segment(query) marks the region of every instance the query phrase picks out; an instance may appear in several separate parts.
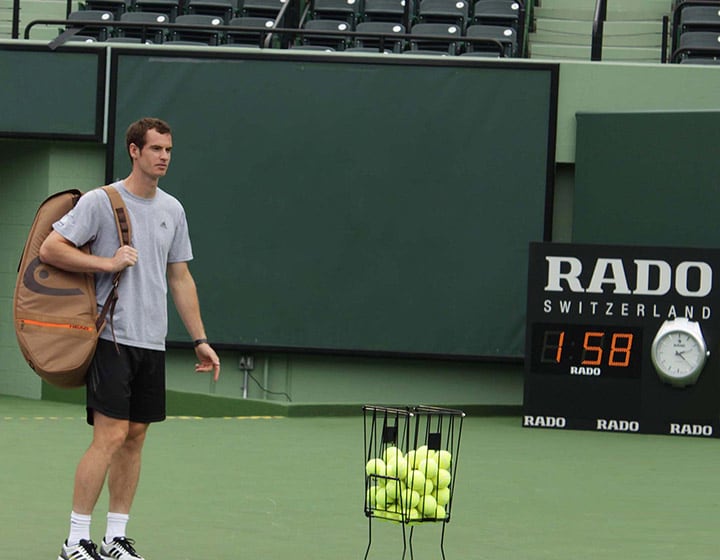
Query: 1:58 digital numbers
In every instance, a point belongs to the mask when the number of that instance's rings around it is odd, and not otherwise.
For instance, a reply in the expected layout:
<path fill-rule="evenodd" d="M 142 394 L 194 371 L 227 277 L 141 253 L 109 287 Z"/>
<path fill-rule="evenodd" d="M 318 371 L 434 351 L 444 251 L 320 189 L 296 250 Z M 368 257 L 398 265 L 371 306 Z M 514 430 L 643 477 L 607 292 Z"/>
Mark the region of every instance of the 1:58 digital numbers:
<path fill-rule="evenodd" d="M 637 377 L 640 371 L 640 355 L 642 350 L 640 329 L 628 327 L 543 324 L 534 326 L 531 350 L 532 371 L 539 373 L 546 373 L 608 375 L 612 377 Z"/>

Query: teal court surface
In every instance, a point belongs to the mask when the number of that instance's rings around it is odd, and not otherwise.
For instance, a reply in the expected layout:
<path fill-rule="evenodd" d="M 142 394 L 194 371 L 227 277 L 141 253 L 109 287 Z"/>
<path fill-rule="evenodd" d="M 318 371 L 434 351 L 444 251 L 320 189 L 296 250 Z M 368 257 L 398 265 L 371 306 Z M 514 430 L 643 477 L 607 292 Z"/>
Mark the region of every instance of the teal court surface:
<path fill-rule="evenodd" d="M 710 439 L 521 428 L 519 417 L 467 417 L 463 426 L 451 518 L 445 529 L 446 560 L 716 560 L 720 546 L 720 441 Z M 141 480 L 128 531 L 147 560 L 362 560 L 368 543 L 368 521 L 363 512 L 364 476 L 363 422 L 360 407 L 357 417 L 278 418 L 274 417 L 222 418 L 173 417 L 151 428 L 145 448 Z M 74 468 L 91 435 L 81 406 L 0 396 L 0 560 L 55 560 L 62 540 L 67 536 Z M 370 559 L 401 559 L 403 539 L 399 524 L 373 519 Z M 414 530 L 413 553 L 415 560 L 440 560 L 441 523 L 424 523 Z M 107 495 L 103 494 L 93 521 L 93 538 L 98 541 L 104 532 Z"/>

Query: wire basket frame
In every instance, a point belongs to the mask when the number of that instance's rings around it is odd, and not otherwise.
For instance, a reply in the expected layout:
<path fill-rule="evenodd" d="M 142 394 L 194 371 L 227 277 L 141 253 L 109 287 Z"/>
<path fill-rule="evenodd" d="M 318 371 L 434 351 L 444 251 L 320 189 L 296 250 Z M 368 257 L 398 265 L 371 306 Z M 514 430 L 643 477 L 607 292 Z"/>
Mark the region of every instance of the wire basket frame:
<path fill-rule="evenodd" d="M 443 523 L 441 550 L 444 559 L 444 525 L 450 521 L 456 481 L 464 411 L 431 406 L 391 407 L 365 405 L 363 409 L 365 462 L 365 490 L 364 511 L 369 521 L 369 540 L 365 558 L 367 559 L 372 543 L 372 520 L 377 519 L 394 522 L 403 526 L 403 559 L 409 546 L 412 559 L 412 534 L 415 526 L 425 523 Z M 409 539 L 405 527 L 410 526 Z"/>

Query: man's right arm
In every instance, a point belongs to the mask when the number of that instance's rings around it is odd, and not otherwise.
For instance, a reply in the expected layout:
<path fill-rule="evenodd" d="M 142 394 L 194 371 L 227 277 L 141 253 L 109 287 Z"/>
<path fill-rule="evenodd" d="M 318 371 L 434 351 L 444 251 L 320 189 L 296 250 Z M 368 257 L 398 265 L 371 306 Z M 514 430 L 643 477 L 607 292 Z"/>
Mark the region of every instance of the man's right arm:
<path fill-rule="evenodd" d="M 120 247 L 113 257 L 104 257 L 86 253 L 78 248 L 71 242 L 55 231 L 52 231 L 42 244 L 39 251 L 39 257 L 42 262 L 63 270 L 74 272 L 82 272 L 93 273 L 97 272 L 108 273 L 117 272 L 135 264 L 138 257 L 136 249 L 127 245 Z"/>

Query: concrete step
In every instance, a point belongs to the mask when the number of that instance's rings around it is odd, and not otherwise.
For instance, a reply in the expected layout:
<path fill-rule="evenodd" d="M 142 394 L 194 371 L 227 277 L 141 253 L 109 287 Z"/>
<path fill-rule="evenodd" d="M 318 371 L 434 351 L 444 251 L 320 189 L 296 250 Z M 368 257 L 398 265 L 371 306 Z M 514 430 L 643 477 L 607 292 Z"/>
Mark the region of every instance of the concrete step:
<path fill-rule="evenodd" d="M 591 46 L 550 44 L 546 43 L 530 43 L 530 58 L 541 60 L 545 59 L 552 60 L 582 60 L 587 61 L 591 60 Z M 661 61 L 661 47 L 654 48 L 632 47 L 604 47 L 602 53 L 602 61 L 658 63 Z"/>
<path fill-rule="evenodd" d="M 607 20 L 643 20 L 662 19 L 662 15 L 671 15 L 671 0 L 623 0 L 608 2 L 607 11 Z M 535 15 L 539 18 L 590 20 L 594 18 L 595 1 L 581 0 L 542 0 L 541 5 L 535 8 Z"/>

